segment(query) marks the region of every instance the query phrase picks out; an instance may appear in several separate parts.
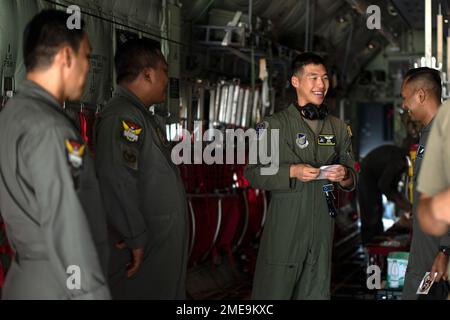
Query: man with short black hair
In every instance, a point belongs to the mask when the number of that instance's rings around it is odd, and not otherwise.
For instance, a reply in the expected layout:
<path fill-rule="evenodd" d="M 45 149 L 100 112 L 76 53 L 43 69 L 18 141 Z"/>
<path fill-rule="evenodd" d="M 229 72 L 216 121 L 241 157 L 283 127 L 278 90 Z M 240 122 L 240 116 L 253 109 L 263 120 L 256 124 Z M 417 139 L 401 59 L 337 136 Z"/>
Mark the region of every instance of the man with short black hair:
<path fill-rule="evenodd" d="M 166 137 L 165 128 L 159 126 L 159 118 L 148 110 L 151 106 L 165 101 L 168 81 L 168 66 L 159 48 L 149 40 L 129 40 L 118 49 L 115 59 L 118 86 L 114 96 L 101 113 L 96 128 L 97 144 L 97 153 L 96 164 L 107 214 L 112 245 L 110 284 L 113 298 L 118 299 L 184 299 L 187 262 L 187 208 L 185 191 L 178 169 L 171 160 L 171 146 Z"/>
<path fill-rule="evenodd" d="M 8 273 L 2 299 L 109 299 L 110 297 L 104 274 L 107 262 L 106 224 L 93 162 L 80 135 L 71 121 L 63 112 L 63 105 L 66 100 L 76 100 L 81 97 L 89 68 L 90 43 L 87 34 L 82 30 L 70 30 L 65 26 L 70 15 L 56 10 L 46 10 L 34 17 L 24 32 L 24 59 L 28 78 L 0 114 L 0 211 L 7 227 L 7 234 L 15 254 L 13 263 Z"/>
<path fill-rule="evenodd" d="M 437 237 L 424 233 L 420 226 L 417 211 L 420 195 L 417 189 L 418 178 L 421 170 L 425 169 L 422 165 L 423 158 L 429 151 L 427 144 L 429 135 L 436 115 L 441 104 L 442 83 L 439 71 L 424 67 L 412 69 L 405 75 L 401 94 L 403 98 L 403 107 L 414 121 L 421 123 L 424 127 L 421 131 L 421 136 L 414 166 L 413 183 L 414 187 L 413 202 L 413 229 L 412 240 L 402 299 L 407 300 L 414 300 L 423 297 L 416 294 L 420 284 L 426 272 L 438 273 L 435 282 L 427 297 L 429 299 L 435 299 L 442 300 L 446 299 L 449 291 L 447 280 L 448 276 L 447 269 L 450 251 L 450 237 L 448 233 L 440 237 Z"/>
<path fill-rule="evenodd" d="M 271 130 L 279 130 L 279 171 L 274 175 L 262 175 L 261 169 L 267 166 L 260 164 L 247 166 L 245 176 L 253 187 L 271 191 L 272 197 L 259 251 L 252 296 L 253 299 L 330 299 L 331 257 L 333 244 L 334 222 L 333 218 L 336 213 L 332 192 L 336 186 L 345 191 L 353 191 L 356 185 L 356 177 L 351 142 L 351 130 L 343 121 L 328 114 L 328 110 L 323 103 L 329 88 L 328 74 L 323 59 L 314 53 L 303 53 L 294 60 L 291 82 L 297 93 L 297 100 L 286 109 L 267 118 L 257 126 L 270 141 Z M 318 181 L 320 173 L 324 174 Z M 271 146 L 272 140 L 266 145 Z M 322 168 L 328 165 L 333 167 Z"/>

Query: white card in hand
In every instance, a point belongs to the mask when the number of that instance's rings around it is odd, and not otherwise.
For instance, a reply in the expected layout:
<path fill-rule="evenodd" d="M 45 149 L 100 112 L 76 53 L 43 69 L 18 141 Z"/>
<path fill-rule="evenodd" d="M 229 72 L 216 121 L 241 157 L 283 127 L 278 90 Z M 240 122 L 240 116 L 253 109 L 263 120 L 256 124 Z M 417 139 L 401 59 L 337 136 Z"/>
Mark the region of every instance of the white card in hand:
<path fill-rule="evenodd" d="M 327 178 L 326 176 L 328 173 L 336 171 L 340 166 L 338 165 L 330 165 L 328 166 L 324 166 L 320 167 L 320 173 L 318 177 L 314 180 L 327 180 Z"/>
<path fill-rule="evenodd" d="M 430 292 L 429 291 L 434 283 L 437 273 L 432 274 L 429 272 L 427 272 L 421 282 L 418 289 L 417 294 L 426 295 Z"/>

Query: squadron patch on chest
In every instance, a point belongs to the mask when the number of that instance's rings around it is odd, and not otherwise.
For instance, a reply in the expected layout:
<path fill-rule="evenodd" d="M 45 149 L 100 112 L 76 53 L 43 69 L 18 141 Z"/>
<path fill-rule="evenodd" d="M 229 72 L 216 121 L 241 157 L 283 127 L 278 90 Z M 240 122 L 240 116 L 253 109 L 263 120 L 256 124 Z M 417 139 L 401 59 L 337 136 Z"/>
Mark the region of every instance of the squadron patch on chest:
<path fill-rule="evenodd" d="M 297 145 L 300 149 L 304 149 L 308 147 L 309 146 L 309 142 L 306 135 L 302 133 L 298 133 L 297 135 L 296 142 Z"/>
<path fill-rule="evenodd" d="M 416 157 L 420 159 L 423 159 L 425 151 L 425 146 L 423 145 L 419 145 L 418 150 L 417 148 L 417 153 Z"/>
<path fill-rule="evenodd" d="M 318 140 L 318 145 L 323 146 L 335 146 L 336 144 L 336 139 L 335 135 L 319 135 Z"/>
<path fill-rule="evenodd" d="M 263 132 L 269 128 L 269 123 L 266 121 L 263 122 L 256 125 L 256 133 L 259 138 Z"/>
<path fill-rule="evenodd" d="M 141 134 L 143 130 L 140 126 L 132 122 L 123 120 L 122 123 L 123 130 L 122 135 L 127 141 L 134 143 L 138 142 Z"/>
<path fill-rule="evenodd" d="M 69 164 L 71 165 L 73 169 L 78 169 L 82 168 L 83 164 L 83 158 L 85 151 L 86 147 L 84 144 L 74 140 L 70 139 L 65 141 L 65 143 L 67 151 Z"/>

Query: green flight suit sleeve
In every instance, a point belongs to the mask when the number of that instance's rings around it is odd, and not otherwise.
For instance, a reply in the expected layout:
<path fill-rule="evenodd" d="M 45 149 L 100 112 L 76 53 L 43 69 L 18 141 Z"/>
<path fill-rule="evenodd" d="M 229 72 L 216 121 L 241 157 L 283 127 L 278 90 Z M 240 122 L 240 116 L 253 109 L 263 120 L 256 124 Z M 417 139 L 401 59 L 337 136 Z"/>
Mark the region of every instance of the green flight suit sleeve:
<path fill-rule="evenodd" d="M 32 181 L 39 209 L 42 214 L 36 222 L 42 230 L 45 240 L 52 270 L 47 271 L 54 274 L 57 281 L 54 285 L 58 286 L 66 292 L 69 299 L 110 299 L 109 292 L 94 243 L 86 215 L 79 200 L 76 190 L 76 171 L 70 163 L 69 152 L 66 142 L 70 139 L 76 140 L 81 143 L 70 129 L 64 127 L 50 126 L 43 129 L 36 130 L 23 138 L 19 146 L 19 154 L 23 156 L 23 160 L 25 164 Z M 78 268 L 81 288 L 68 286 L 71 282 L 70 276 L 74 274 L 73 268 Z"/>
<path fill-rule="evenodd" d="M 283 148 L 286 148 L 279 122 L 275 117 L 265 118 L 263 123 L 265 125 L 259 128 L 257 126 L 257 131 L 260 129 L 264 129 L 267 131 L 263 134 L 267 136 L 267 153 L 272 159 L 269 164 L 262 164 L 259 156 L 256 164 L 249 164 L 246 169 L 244 175 L 252 187 L 270 191 L 283 191 L 296 189 L 296 179 L 290 178 L 290 163 L 283 163 L 282 160 L 275 166 L 278 170 L 272 174 L 264 174 L 262 169 L 267 169 L 274 165 L 273 159 L 278 159 L 279 160 Z M 272 130 L 279 130 L 279 141 L 277 142 L 279 147 L 278 154 L 272 154 Z M 250 148 L 250 151 L 255 151 L 257 148 Z"/>
<path fill-rule="evenodd" d="M 339 183 L 338 186 L 342 191 L 347 192 L 351 192 L 356 189 L 358 177 L 356 172 L 354 168 L 355 162 L 354 154 L 352 144 L 352 134 L 350 126 L 346 126 L 345 123 L 340 125 L 340 135 L 342 142 L 339 147 L 339 163 L 347 168 L 350 172 L 353 177 L 353 184 L 347 188 L 343 188 Z"/>
<path fill-rule="evenodd" d="M 128 120 L 138 123 L 138 121 L 116 115 L 103 118 L 97 125 L 97 142 L 96 165 L 101 191 L 107 214 L 107 219 L 109 223 L 123 238 L 123 240 L 129 248 L 142 248 L 146 246 L 148 242 L 148 233 L 144 217 L 139 207 L 138 170 L 140 151 L 142 143 L 146 133 L 142 132 L 138 135 L 136 135 L 138 140 L 134 142 L 127 141 L 123 136 L 124 129 L 123 122 Z"/>

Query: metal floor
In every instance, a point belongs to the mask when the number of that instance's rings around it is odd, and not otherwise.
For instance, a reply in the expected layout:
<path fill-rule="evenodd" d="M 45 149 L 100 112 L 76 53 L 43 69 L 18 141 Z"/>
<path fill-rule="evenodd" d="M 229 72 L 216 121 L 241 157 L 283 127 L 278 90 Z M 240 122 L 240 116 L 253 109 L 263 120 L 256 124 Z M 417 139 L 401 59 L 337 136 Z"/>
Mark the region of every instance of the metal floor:
<path fill-rule="evenodd" d="M 251 295 L 252 278 L 249 274 L 242 272 L 239 263 L 235 265 L 230 264 L 227 258 L 223 258 L 216 265 L 212 265 L 212 261 L 207 261 L 197 266 L 190 268 L 188 274 L 188 299 L 197 300 L 249 300 Z M 332 300 L 372 300 L 379 299 L 380 293 L 375 291 L 370 291 L 366 286 L 366 257 L 359 240 L 359 232 L 345 240 L 335 249 L 332 270 L 332 281 L 331 290 Z"/>

